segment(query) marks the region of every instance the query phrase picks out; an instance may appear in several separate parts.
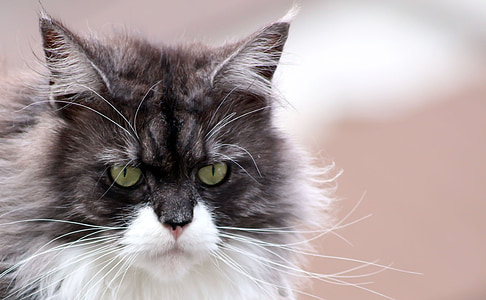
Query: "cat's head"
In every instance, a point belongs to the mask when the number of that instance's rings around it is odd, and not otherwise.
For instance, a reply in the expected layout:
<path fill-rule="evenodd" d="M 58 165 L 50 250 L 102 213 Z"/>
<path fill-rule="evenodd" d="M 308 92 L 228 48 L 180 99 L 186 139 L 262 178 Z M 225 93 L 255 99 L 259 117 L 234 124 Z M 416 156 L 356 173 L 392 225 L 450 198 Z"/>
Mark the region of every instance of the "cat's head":
<path fill-rule="evenodd" d="M 296 155 L 273 124 L 273 107 L 276 101 L 271 83 L 290 27 L 287 21 L 276 22 L 241 41 L 213 48 L 195 44 L 176 46 L 161 46 L 123 35 L 99 40 L 82 38 L 70 31 L 59 22 L 44 16 L 40 22 L 49 76 L 49 100 L 53 108 L 48 116 L 56 121 L 50 134 L 53 140 L 47 151 L 48 161 L 42 164 L 42 175 L 52 191 L 50 202 L 42 213 L 42 218 L 64 220 L 52 223 L 52 232 L 60 241 L 83 244 L 99 234 L 116 245 L 116 250 L 137 262 L 139 267 L 149 270 L 166 279 L 181 276 L 228 245 L 254 241 L 283 244 L 291 242 L 296 234 L 296 224 L 305 222 L 305 213 L 313 194 L 306 189 L 305 161 Z M 281 248 L 268 253 L 256 245 L 254 251 L 277 260 L 290 260 Z"/>

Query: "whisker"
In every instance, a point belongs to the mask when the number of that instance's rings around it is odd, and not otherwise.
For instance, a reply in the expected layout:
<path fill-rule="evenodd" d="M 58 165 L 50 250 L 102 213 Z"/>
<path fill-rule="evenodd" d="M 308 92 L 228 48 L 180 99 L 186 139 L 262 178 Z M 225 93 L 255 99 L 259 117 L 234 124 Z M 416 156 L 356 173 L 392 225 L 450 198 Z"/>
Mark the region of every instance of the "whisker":
<path fill-rule="evenodd" d="M 325 275 L 306 271 L 295 265 L 277 253 L 264 246 L 260 243 L 255 243 L 251 242 L 249 243 L 255 245 L 288 263 L 288 265 L 282 264 L 270 259 L 268 259 L 253 253 L 244 251 L 235 247 L 225 244 L 224 248 L 244 255 L 253 259 L 259 263 L 265 265 L 269 268 L 294 276 L 312 278 L 335 285 L 336 284 L 341 285 L 350 286 L 378 295 L 387 299 L 393 299 L 384 294 L 362 286 L 370 283 L 355 283 L 347 282 L 339 278 L 348 279 L 365 277 L 377 274 L 387 270 L 404 271 L 402 270 L 396 269 L 389 266 L 380 265 L 374 262 L 366 262 L 357 260 L 337 257 L 340 259 L 362 263 L 362 265 L 340 272 L 333 274 Z M 380 270 L 363 274 L 355 275 L 341 275 L 352 272 L 369 266 L 380 267 Z M 317 296 L 296 290 L 292 290 L 297 293 L 307 295 L 318 299 L 322 299 Z M 330 256 L 325 256 L 325 258 L 337 258 Z M 272 247 L 278 247 L 278 245 L 276 246 L 272 245 Z"/>
<path fill-rule="evenodd" d="M 376 291 L 369 288 L 367 288 L 360 284 L 356 284 L 347 282 L 334 278 L 332 280 L 337 281 L 335 282 L 340 283 L 345 286 L 349 286 L 365 291 L 390 300 L 394 300 L 394 298 L 388 296 L 382 293 Z"/>
<path fill-rule="evenodd" d="M 212 136 L 223 128 L 232 123 L 238 120 L 247 116 L 255 113 L 266 109 L 271 108 L 271 106 L 265 106 L 260 108 L 259 108 L 243 114 L 239 116 L 228 121 L 220 126 L 219 126 L 218 130 L 211 133 L 207 138 L 207 139 L 211 139 Z"/>
<path fill-rule="evenodd" d="M 283 272 L 290 275 L 295 276 L 307 278 L 313 278 L 330 283 L 329 279 L 338 278 L 358 278 L 370 276 L 383 272 L 386 269 L 382 268 L 376 271 L 363 274 L 353 275 L 341 275 L 353 272 L 357 270 L 363 269 L 375 263 L 371 262 L 339 272 L 331 274 L 321 274 L 308 271 L 301 268 L 279 254 L 265 247 L 260 247 L 264 250 L 275 256 L 277 258 L 288 264 L 288 265 L 282 264 L 270 259 L 257 255 L 253 253 L 243 251 L 236 247 L 232 246 L 228 244 L 224 244 L 224 248 L 250 257 L 254 259 L 260 263 L 264 263 L 268 266 L 280 272 Z M 288 271 L 294 271 L 294 273 Z"/>
<path fill-rule="evenodd" d="M 219 229 L 226 230 L 253 232 L 272 234 L 275 233 L 291 233 L 304 234 L 317 233 L 316 235 L 307 239 L 302 240 L 298 242 L 290 243 L 283 245 L 277 245 L 281 247 L 284 246 L 294 246 L 306 244 L 315 240 L 316 240 L 329 233 L 336 235 L 341 238 L 341 236 L 333 231 L 348 227 L 369 218 L 371 214 L 368 215 L 343 225 L 344 222 L 355 212 L 357 208 L 362 202 L 364 198 L 365 194 L 363 194 L 361 198 L 348 214 L 337 223 L 328 229 L 322 230 L 298 230 L 292 229 L 295 227 L 267 228 L 248 228 L 226 227 L 218 227 Z M 347 241 L 346 239 L 343 240 Z"/>
<path fill-rule="evenodd" d="M 260 248 L 274 255 L 277 258 L 281 259 L 290 265 L 285 265 L 277 262 L 273 260 L 257 254 L 241 250 L 237 247 L 233 246 L 229 244 L 224 244 L 223 248 L 230 251 L 242 254 L 248 257 L 252 258 L 260 263 L 264 263 L 265 265 L 270 267 L 280 272 L 295 276 L 303 276 L 299 273 L 305 273 L 305 271 L 298 267 L 287 259 L 283 258 L 282 256 L 271 250 L 265 247 Z M 296 273 L 291 273 L 286 270 L 296 271 Z M 274 267 L 276 266 L 281 267 L 282 269 Z M 303 275 L 307 278 L 307 273 Z"/>
<path fill-rule="evenodd" d="M 143 103 L 146 99 L 151 90 L 153 90 L 154 87 L 162 82 L 162 80 L 158 80 L 160 81 L 155 82 L 148 90 L 140 102 L 135 112 L 133 123 L 133 125 L 134 131 L 138 138 L 137 123 L 137 118 L 140 110 Z"/>
<path fill-rule="evenodd" d="M 228 98 L 236 89 L 236 87 L 235 87 L 227 93 L 227 94 L 219 104 L 216 110 L 212 115 L 208 124 L 211 124 L 213 122 L 214 118 L 219 110 Z"/>
<path fill-rule="evenodd" d="M 122 262 L 124 261 L 119 259 L 118 255 L 115 255 L 115 256 L 111 258 L 107 261 L 103 261 L 96 265 L 96 266 L 103 265 L 95 274 L 90 277 L 92 277 L 79 292 L 79 295 L 82 295 L 86 287 L 91 286 L 90 288 L 86 290 L 85 295 L 88 295 L 90 291 L 97 287 L 99 283 L 105 279 L 119 264 L 124 263 Z M 91 284 L 97 277 L 99 274 L 103 273 L 105 269 L 110 267 L 110 264 L 117 260 L 118 258 L 118 262 L 113 266 L 102 276 L 93 284 Z M 112 251 L 105 253 L 101 256 L 96 258 L 93 262 L 102 258 L 106 256 L 109 256 L 119 251 L 119 249 L 112 249 Z"/>
<path fill-rule="evenodd" d="M 227 115 L 216 124 L 215 125 L 205 136 L 205 139 L 209 139 L 210 135 L 211 137 L 214 131 L 215 132 L 219 130 L 219 126 L 220 128 L 222 123 L 223 124 L 228 120 L 232 118 L 237 113 L 233 112 Z"/>
<path fill-rule="evenodd" d="M 10 207 L 8 211 L 1 214 L 0 217 L 1 218 L 5 217 L 16 212 L 24 210 L 26 208 L 20 207 L 16 207 L 18 208 L 10 209 Z M 1 222 L 0 224 L 1 226 Z"/>
<path fill-rule="evenodd" d="M 63 244 L 41 252 L 37 251 L 33 254 L 26 258 L 21 260 L 7 269 L 0 273 L 0 278 L 5 276 L 14 270 L 21 267 L 27 263 L 40 256 L 44 255 L 61 250 L 65 250 L 71 248 L 80 246 L 78 243 L 83 242 L 82 246 L 86 246 L 92 244 L 98 244 L 100 240 L 107 240 L 107 237 L 100 237 L 86 238 L 92 235 L 100 233 L 101 231 L 96 231 L 79 239 L 66 244 Z M 56 238 L 43 245 L 40 249 L 44 248 L 49 244 L 58 238 Z M 56 255 L 50 259 L 52 260 L 58 255 Z M 104 229 L 103 231 L 109 230 L 108 229 Z"/>
<path fill-rule="evenodd" d="M 248 255 L 256 261 L 257 263 L 262 264 L 271 269 L 278 271 L 280 273 L 284 273 L 295 277 L 310 278 L 308 277 L 314 278 L 314 276 L 308 276 L 313 274 L 308 272 L 307 272 L 296 266 L 291 268 L 292 263 L 277 254 L 278 257 L 283 259 L 286 262 L 290 264 L 289 266 L 281 264 L 269 259 L 265 259 L 261 256 L 256 255 L 252 253 L 239 250 L 235 247 L 231 247 L 232 249 L 226 248 L 229 245 L 225 245 L 225 248 L 232 251 L 248 256 Z M 319 299 L 323 300 L 323 298 L 317 296 L 294 288 L 289 288 L 292 292 L 311 297 L 315 299 Z M 286 287 L 280 286 L 274 284 L 270 285 L 283 289 L 287 289 Z M 324 282 L 333 283 L 328 281 L 323 278 L 316 278 Z M 286 270 L 287 269 L 298 272 L 294 273 Z M 275 252 L 271 251 L 271 253 L 276 254 Z"/>
<path fill-rule="evenodd" d="M 94 194 L 96 191 L 96 189 L 110 167 L 108 166 L 106 167 L 105 167 L 103 171 L 102 171 L 98 177 L 97 181 L 96 182 L 93 186 L 91 191 L 91 195 L 94 196 Z"/>
<path fill-rule="evenodd" d="M 32 286 L 46 278 L 60 271 L 66 267 L 78 263 L 84 259 L 88 258 L 101 252 L 105 249 L 110 249 L 111 247 L 112 239 L 116 238 L 106 238 L 106 237 L 102 240 L 106 246 L 100 247 L 100 242 L 98 241 L 91 246 L 92 250 L 84 252 L 80 254 L 73 258 L 74 260 L 49 270 L 48 272 L 43 273 L 39 276 L 34 277 L 31 281 L 23 285 L 21 289 L 25 289 Z M 57 252 L 55 256 L 51 257 L 50 261 L 54 261 L 55 257 L 61 254 L 61 252 L 73 247 L 73 245 L 63 246 L 65 245 L 61 245 L 46 252 L 44 254 L 52 252 Z M 55 285 L 62 280 L 62 277 L 59 281 L 55 281 L 44 287 L 40 290 L 35 291 L 30 295 L 26 296 L 29 300 L 31 296 L 36 293 L 40 293 L 50 287 Z M 78 247 L 84 246 L 87 251 L 91 247 L 86 247 L 88 243 L 75 245 Z M 17 293 L 21 292 L 20 290 L 13 292 Z M 27 262 L 30 260 L 26 258 Z"/>
<path fill-rule="evenodd" d="M 15 221 L 4 223 L 0 223 L 0 226 L 11 225 L 28 222 L 49 222 L 66 223 L 66 224 L 82 226 L 97 229 L 118 230 L 123 230 L 127 229 L 125 227 L 109 226 L 103 226 L 84 223 L 59 219 L 39 218 L 37 219 L 30 219 Z"/>
<path fill-rule="evenodd" d="M 218 253 L 223 255 L 223 260 L 220 256 L 220 259 L 227 264 L 229 263 L 224 259 L 229 259 L 231 264 L 229 265 L 231 267 L 236 271 L 241 273 L 246 276 L 250 279 L 256 283 L 254 284 L 260 283 L 266 285 L 268 285 L 274 288 L 285 290 L 289 289 L 289 287 L 283 286 L 278 285 L 271 283 L 265 281 L 254 277 L 250 275 L 239 267 L 237 263 L 231 258 L 227 255 L 222 252 Z M 315 299 L 322 300 L 324 300 L 324 298 L 319 297 L 315 295 L 302 291 L 290 288 L 292 292 L 311 297 Z M 246 255 L 249 253 L 244 252 L 240 252 L 240 254 Z M 268 291 L 259 285 L 261 289 L 262 289 L 268 293 Z M 282 270 L 278 269 L 277 270 L 281 272 Z M 237 269 L 235 269 L 232 267 L 237 267 Z M 232 265 L 232 264 L 236 264 L 236 266 Z"/>
<path fill-rule="evenodd" d="M 364 264 L 338 272 L 331 274 L 327 275 L 331 278 L 356 278 L 367 277 L 381 273 L 387 270 L 386 268 L 380 268 L 376 271 L 361 274 L 353 275 L 342 275 L 344 274 L 348 274 L 354 272 L 358 270 L 364 269 L 368 267 L 374 267 L 373 263 L 374 264 L 378 263 L 376 259 L 375 261 Z M 386 266 L 390 268 L 391 265 Z"/>
<path fill-rule="evenodd" d="M 104 227 L 99 227 L 102 229 L 96 228 L 92 228 L 84 229 L 66 233 L 51 240 L 42 246 L 35 252 L 27 258 L 22 260 L 2 273 L 0 274 L 0 278 L 8 273 L 17 267 L 24 264 L 29 261 L 39 256 L 47 254 L 56 251 L 60 249 L 67 249 L 73 247 L 78 246 L 80 242 L 83 242 L 83 245 L 87 245 L 91 244 L 96 243 L 101 240 L 108 238 L 110 236 L 105 236 L 91 237 L 91 236 L 108 231 L 113 230 L 112 228 Z M 39 250 L 46 247 L 50 244 L 60 239 L 70 235 L 91 230 L 97 230 L 80 238 L 71 242 L 59 245 L 41 252 Z M 69 222 L 69 221 L 65 223 L 71 223 L 79 224 L 76 222 Z M 112 237 L 116 237 L 114 234 Z M 61 220 L 55 220 L 58 221 L 63 221 Z"/>
<path fill-rule="evenodd" d="M 382 265 L 375 262 L 369 262 L 356 259 L 323 255 L 307 252 L 300 250 L 296 250 L 287 246 L 265 242 L 248 237 L 230 234 L 228 235 L 223 234 L 224 236 L 238 241 L 244 243 L 254 245 L 282 259 L 289 264 L 288 266 L 279 264 L 272 260 L 264 259 L 260 256 L 255 255 L 251 253 L 241 252 L 240 253 L 253 258 L 257 260 L 261 263 L 265 263 L 270 268 L 269 264 L 276 265 L 278 266 L 277 271 L 283 272 L 282 268 L 291 270 L 295 272 L 302 272 L 310 278 L 312 278 L 332 284 L 336 284 L 350 286 L 378 295 L 387 299 L 392 299 L 384 294 L 362 286 L 368 283 L 353 283 L 344 281 L 343 279 L 361 278 L 377 274 L 386 270 L 390 270 L 412 274 L 420 274 L 418 273 L 399 269 L 391 267 L 391 265 Z M 337 273 L 325 275 L 306 271 L 298 267 L 296 268 L 291 267 L 292 265 L 289 261 L 283 258 L 277 253 L 269 249 L 269 247 L 281 249 L 297 253 L 302 255 L 311 256 L 328 259 L 341 260 L 360 264 L 359 266 L 342 271 Z M 370 266 L 379 268 L 378 271 L 355 275 L 344 275 L 360 269 L 363 269 Z M 293 272 L 290 274 L 296 276 Z M 294 291 L 298 293 L 300 291 Z"/>
<path fill-rule="evenodd" d="M 124 127 L 113 120 L 104 114 L 86 105 L 81 104 L 73 101 L 57 100 L 51 100 L 53 101 L 47 100 L 42 100 L 44 101 L 39 101 L 28 105 L 21 109 L 20 111 L 34 105 L 38 105 L 38 104 L 55 102 L 56 103 L 61 103 L 69 105 L 73 105 L 81 107 L 93 112 L 97 114 L 107 120 L 121 129 L 125 132 L 131 137 L 133 137 L 132 133 Z"/>
<path fill-rule="evenodd" d="M 46 276 L 42 276 L 39 280 L 46 278 L 62 270 L 66 267 L 74 265 L 92 257 L 97 257 L 91 262 L 94 262 L 99 259 L 110 254 L 107 252 L 111 249 L 111 245 L 107 245 L 104 247 L 98 247 L 93 250 L 83 254 L 76 256 L 76 260 L 67 264 L 62 265 L 47 273 Z M 44 287 L 38 292 L 42 292 L 43 290 L 47 290 L 51 287 L 56 286 L 74 273 L 79 270 L 74 270 L 69 273 L 55 281 L 54 280 L 49 284 Z M 103 263 L 102 262 L 95 265 L 98 266 Z M 77 294 L 81 296 L 81 293 Z"/>
<path fill-rule="evenodd" d="M 84 252 L 81 253 L 73 258 L 73 260 L 58 266 L 41 275 L 36 281 L 40 281 L 49 277 L 52 275 L 62 271 L 66 268 L 79 263 L 92 257 L 98 257 L 103 256 L 109 251 L 113 251 L 110 243 L 113 241 L 106 240 L 103 247 L 98 244 L 90 247 L 85 247 Z M 39 292 L 46 290 L 50 287 L 55 286 L 74 273 L 78 271 L 77 269 L 66 274 L 62 277 L 55 281 L 53 280 L 50 284 L 43 287 Z M 61 254 L 65 249 L 60 249 L 59 253 L 56 254 L 56 256 Z M 97 260 L 96 258 L 93 262 Z"/>
<path fill-rule="evenodd" d="M 119 281 L 119 283 L 113 294 L 114 295 L 114 299 L 117 299 L 118 294 L 121 287 L 123 283 L 125 277 L 128 272 L 133 264 L 133 263 L 137 257 L 137 254 L 133 254 L 129 255 L 127 254 L 121 258 L 125 261 L 121 268 L 119 268 L 119 269 L 113 278 L 107 286 L 111 286 L 112 282 L 120 275 L 118 275 L 121 270 L 124 270 L 122 275 Z"/>
<path fill-rule="evenodd" d="M 121 171 L 117 176 L 117 177 L 113 179 L 113 181 L 107 189 L 98 199 L 99 202 L 111 189 L 115 184 L 116 180 L 121 176 Z M 127 167 L 134 161 L 132 160 L 131 160 L 127 162 L 124 167 L 126 168 Z"/>
<path fill-rule="evenodd" d="M 218 226 L 218 229 L 230 231 L 236 231 L 252 233 L 257 233 L 265 235 L 271 235 L 283 233 L 284 234 L 292 233 L 297 234 L 307 234 L 316 233 L 321 234 L 319 233 L 326 232 L 326 233 L 330 230 L 295 230 L 293 226 L 277 228 L 246 228 L 244 227 L 240 228 L 238 227 Z M 284 228 L 289 228 L 287 229 Z"/>
<path fill-rule="evenodd" d="M 47 250 L 47 252 L 39 252 L 39 251 L 58 240 L 59 240 L 66 237 L 70 235 L 76 234 L 87 231 L 94 230 L 94 229 L 89 228 L 87 229 L 78 230 L 71 232 L 67 233 L 57 237 L 51 240 L 38 249 L 31 258 L 36 258 L 37 254 L 42 255 L 50 252 L 52 249 Z M 87 238 L 87 237 L 107 231 L 112 230 L 110 229 L 102 229 L 104 230 L 99 230 L 84 236 L 81 238 L 73 242 L 68 243 L 67 245 L 69 245 L 82 241 L 84 242 L 92 240 L 97 240 L 105 237 L 101 237 Z M 56 247 L 52 248 L 56 250 Z"/>
<path fill-rule="evenodd" d="M 382 268 L 399 272 L 411 274 L 420 275 L 421 273 L 394 268 L 390 266 L 365 261 L 357 259 L 349 258 L 319 254 L 302 250 L 295 249 L 288 246 L 294 244 L 280 244 L 272 243 L 244 236 L 225 233 L 222 233 L 221 236 L 241 242 L 250 243 L 253 245 L 258 246 L 263 248 L 270 247 L 278 248 L 286 250 L 294 253 L 299 254 L 306 256 L 326 259 L 330 259 L 339 260 L 356 263 L 364 264 L 368 264 L 375 267 Z"/>
<path fill-rule="evenodd" d="M 106 103 L 123 119 L 127 124 L 133 132 L 137 138 L 138 141 L 139 139 L 139 137 L 137 133 L 132 125 L 128 120 L 115 106 L 93 89 L 87 86 L 79 84 L 76 84 L 92 92 L 93 93 Z"/>
<path fill-rule="evenodd" d="M 253 180 L 257 183 L 259 183 L 247 170 L 236 161 L 230 157 L 226 155 L 222 154 L 218 154 L 221 156 L 232 162 L 236 165 L 244 172 Z"/>
<path fill-rule="evenodd" d="M 254 158 L 250 152 L 246 149 L 245 148 L 238 145 L 232 144 L 221 144 L 221 146 L 224 146 L 235 147 L 245 152 L 251 159 L 260 177 L 263 177 L 257 164 Z"/>
<path fill-rule="evenodd" d="M 222 251 L 218 250 L 213 253 L 213 254 L 228 266 L 239 273 L 243 275 L 249 279 L 263 291 L 268 294 L 269 292 L 261 286 L 262 283 L 267 285 L 276 286 L 272 284 L 264 281 L 260 279 L 256 278 L 248 273 L 248 271 L 244 270 L 243 267 L 238 264 L 235 260 L 230 257 L 225 253 Z"/>

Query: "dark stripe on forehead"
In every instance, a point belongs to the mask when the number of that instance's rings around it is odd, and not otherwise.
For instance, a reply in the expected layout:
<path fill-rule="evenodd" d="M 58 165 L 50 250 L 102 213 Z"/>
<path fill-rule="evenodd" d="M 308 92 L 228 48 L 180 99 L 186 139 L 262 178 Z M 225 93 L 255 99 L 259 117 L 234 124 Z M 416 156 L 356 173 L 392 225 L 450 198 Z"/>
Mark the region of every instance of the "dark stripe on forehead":
<path fill-rule="evenodd" d="M 160 93 L 152 103 L 155 105 L 158 112 L 152 111 L 147 112 L 151 119 L 147 128 L 148 134 L 148 143 L 142 147 L 152 148 L 143 151 L 152 154 L 149 160 L 144 162 L 148 163 L 156 167 L 162 168 L 176 176 L 192 162 L 187 160 L 193 160 L 194 144 L 203 144 L 198 141 L 200 105 L 195 106 L 193 93 L 189 93 L 188 84 L 187 66 L 182 59 L 167 49 L 168 52 L 162 54 L 160 58 L 160 84 L 158 85 Z M 198 157 L 201 157 L 202 147 L 198 147 Z"/>
<path fill-rule="evenodd" d="M 148 122 L 146 127 L 144 131 L 144 138 L 142 142 L 142 159 L 144 164 L 151 165 L 155 167 L 162 167 L 164 163 L 163 158 L 167 156 L 167 152 L 166 147 L 164 142 L 168 134 L 167 129 L 166 122 L 160 115 L 155 119 L 153 119 Z"/>
<path fill-rule="evenodd" d="M 203 155 L 203 144 L 201 140 L 200 131 L 200 125 L 197 117 L 189 112 L 184 112 L 185 114 L 184 121 L 181 125 L 179 132 L 177 149 L 180 156 L 187 161 L 185 163 L 191 163 L 190 160 L 198 159 L 202 159 Z"/>
<path fill-rule="evenodd" d="M 179 155 L 177 151 L 178 136 L 182 122 L 175 117 L 175 103 L 174 99 L 169 99 L 162 104 L 162 112 L 166 121 L 167 130 L 167 134 L 165 137 L 165 141 L 162 143 L 165 147 L 173 162 L 179 161 Z"/>

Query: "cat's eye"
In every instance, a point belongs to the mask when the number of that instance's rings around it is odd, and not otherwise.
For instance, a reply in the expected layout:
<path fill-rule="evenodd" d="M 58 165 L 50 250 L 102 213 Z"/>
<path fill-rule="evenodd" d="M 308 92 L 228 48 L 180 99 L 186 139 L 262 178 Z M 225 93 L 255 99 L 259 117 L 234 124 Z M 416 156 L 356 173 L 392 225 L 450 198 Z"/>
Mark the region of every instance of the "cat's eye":
<path fill-rule="evenodd" d="M 228 167 L 226 163 L 222 162 L 218 162 L 210 165 L 205 166 L 199 169 L 197 175 L 198 177 L 204 184 L 212 186 L 221 183 L 227 177 L 228 173 Z"/>
<path fill-rule="evenodd" d="M 112 166 L 110 169 L 110 175 L 114 182 L 118 185 L 122 187 L 132 187 L 136 185 L 140 180 L 142 176 L 142 172 L 139 168 L 127 166 Z"/>

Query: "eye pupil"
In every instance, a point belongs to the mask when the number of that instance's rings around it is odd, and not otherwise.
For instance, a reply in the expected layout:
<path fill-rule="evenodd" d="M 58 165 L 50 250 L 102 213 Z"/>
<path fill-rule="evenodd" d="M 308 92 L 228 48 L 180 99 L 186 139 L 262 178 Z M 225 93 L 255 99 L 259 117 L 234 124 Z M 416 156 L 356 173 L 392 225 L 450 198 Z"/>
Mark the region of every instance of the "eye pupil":
<path fill-rule="evenodd" d="M 123 187 L 130 187 L 134 186 L 139 183 L 142 177 L 142 173 L 140 169 L 135 167 L 125 166 L 112 166 L 110 169 L 110 175 L 112 179 L 118 186 Z"/>
<path fill-rule="evenodd" d="M 227 176 L 228 172 L 228 167 L 226 163 L 222 162 L 218 162 L 210 165 L 205 166 L 199 169 L 197 175 L 200 181 L 205 184 L 209 186 L 213 186 L 223 182 Z"/>

